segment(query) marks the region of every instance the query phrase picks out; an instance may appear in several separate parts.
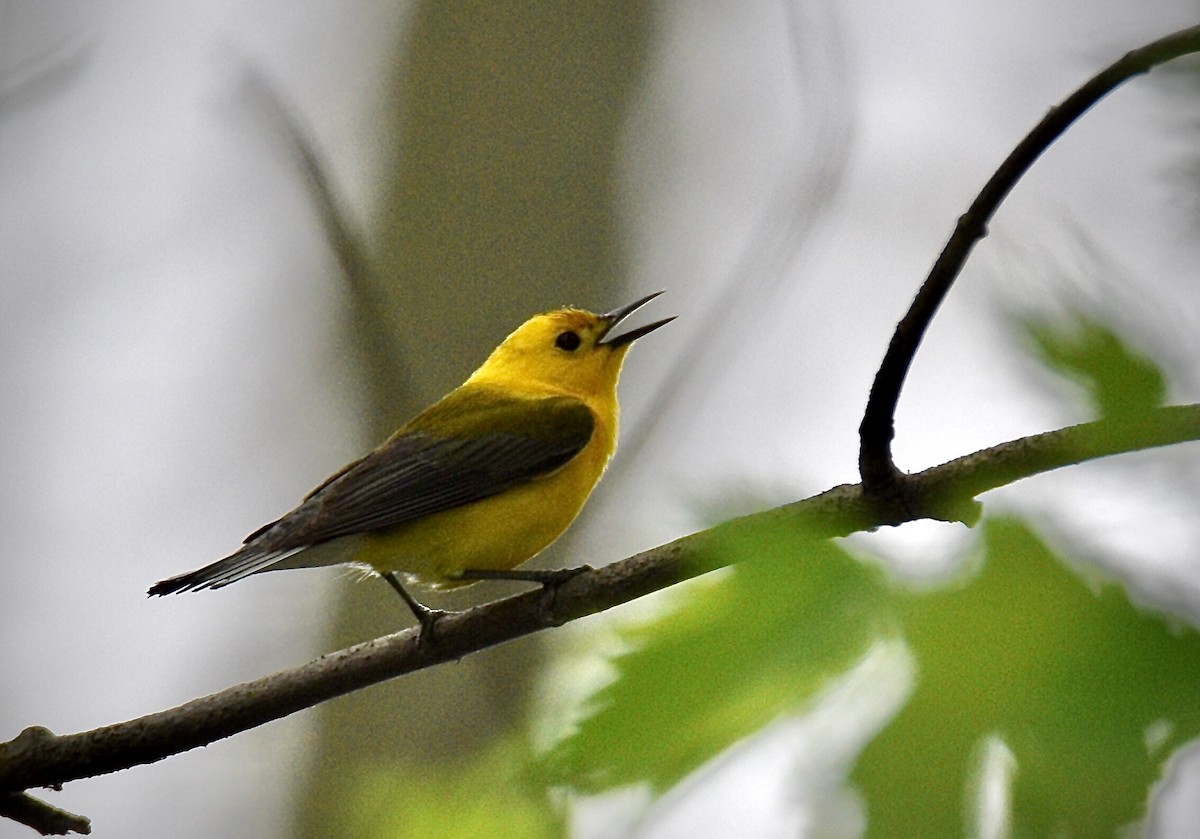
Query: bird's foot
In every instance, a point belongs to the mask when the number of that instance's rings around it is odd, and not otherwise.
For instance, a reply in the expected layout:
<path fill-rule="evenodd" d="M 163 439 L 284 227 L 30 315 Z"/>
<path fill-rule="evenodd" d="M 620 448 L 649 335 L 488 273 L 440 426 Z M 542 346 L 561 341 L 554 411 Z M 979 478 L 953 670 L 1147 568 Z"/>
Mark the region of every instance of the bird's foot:
<path fill-rule="evenodd" d="M 425 646 L 432 646 L 434 642 L 434 629 L 438 621 L 450 613 L 444 610 L 430 608 L 422 604 L 408 592 L 394 571 L 381 572 L 382 576 L 400 596 L 419 623 L 420 631 L 417 640 L 418 647 Z"/>
<path fill-rule="evenodd" d="M 502 570 L 480 569 L 466 569 L 458 574 L 458 579 L 471 580 L 510 580 L 535 583 L 541 585 L 541 595 L 538 606 L 539 616 L 545 625 L 560 625 L 563 621 L 555 617 L 553 606 L 555 596 L 562 585 L 580 574 L 594 570 L 590 565 L 585 564 L 577 567 L 562 569 L 518 569 Z"/>
<path fill-rule="evenodd" d="M 580 574 L 594 570 L 591 565 L 584 565 L 563 569 L 518 569 L 502 570 L 480 569 L 465 569 L 457 575 L 457 579 L 470 580 L 509 580 L 538 583 L 544 588 L 555 588 Z"/>

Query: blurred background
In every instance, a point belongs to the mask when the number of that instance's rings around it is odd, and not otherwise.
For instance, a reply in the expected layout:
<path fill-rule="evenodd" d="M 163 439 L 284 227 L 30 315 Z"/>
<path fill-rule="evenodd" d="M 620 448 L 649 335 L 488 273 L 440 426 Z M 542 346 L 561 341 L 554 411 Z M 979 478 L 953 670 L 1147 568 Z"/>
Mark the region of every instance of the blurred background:
<path fill-rule="evenodd" d="M 895 325 L 960 214 L 995 167 L 1047 108 L 1124 51 L 1200 19 L 1196 0 L 1004 0 L 995 4 L 781 2 L 615 3 L 48 3 L 0 0 L 0 563 L 0 740 L 36 723 L 63 734 L 141 716 L 396 629 L 410 620 L 388 588 L 336 569 L 264 575 L 220 591 L 148 601 L 153 581 L 213 561 L 467 374 L 528 314 L 570 303 L 599 311 L 666 288 L 644 317 L 681 316 L 632 352 L 622 381 L 623 444 L 582 521 L 542 564 L 606 563 L 736 513 L 781 504 L 856 478 L 857 428 L 871 378 Z M 1102 315 L 1165 365 L 1172 401 L 1196 401 L 1198 113 L 1196 65 L 1183 63 L 1119 90 L 1047 153 L 1002 209 L 926 339 L 900 404 L 895 448 L 899 467 L 914 471 L 998 442 L 1088 418 L 1026 354 L 1013 321 L 1066 310 Z M 603 646 L 605 616 L 354 695 L 159 764 L 71 784 L 51 801 L 91 817 L 102 836 L 348 836 L 345 803 L 381 763 L 425 779 L 526 727 L 531 708 L 559 705 L 589 684 L 587 652 Z M 1185 447 L 1033 480 L 986 499 L 1024 512 L 1128 579 L 1150 601 L 1184 616 L 1197 614 L 1197 452 Z M 795 751 L 766 741 L 697 804 L 639 824 L 643 836 L 816 835 Z M 962 527 L 909 525 L 865 540 L 916 574 L 969 539 Z M 647 803 L 635 795 L 576 804 L 571 820 L 575 836 L 631 836 L 627 820 Z M 1200 783 L 1185 765 L 1160 804 L 1159 835 L 1185 836 Z M 511 590 L 480 585 L 435 604 L 454 608 Z M 0 822 L 0 837 L 31 834 Z"/>

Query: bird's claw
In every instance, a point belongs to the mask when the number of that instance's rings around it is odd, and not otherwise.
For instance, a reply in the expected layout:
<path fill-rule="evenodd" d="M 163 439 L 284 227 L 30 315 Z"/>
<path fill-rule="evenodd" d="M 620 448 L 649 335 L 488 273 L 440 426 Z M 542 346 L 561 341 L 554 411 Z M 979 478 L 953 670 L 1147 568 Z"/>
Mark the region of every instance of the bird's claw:
<path fill-rule="evenodd" d="M 422 604 L 408 592 L 394 570 L 380 574 L 401 597 L 418 622 L 420 629 L 417 639 L 418 647 L 432 646 L 434 642 L 434 630 L 437 622 L 451 613 L 444 610 L 430 608 Z"/>
<path fill-rule="evenodd" d="M 561 569 L 518 569 L 502 570 L 480 569 L 466 569 L 458 575 L 459 579 L 490 580 L 511 580 L 535 583 L 541 585 L 541 595 L 538 602 L 538 613 L 540 621 L 547 626 L 559 626 L 563 621 L 555 616 L 553 607 L 556 594 L 561 586 L 580 574 L 594 570 L 590 565 L 585 564 L 576 567 Z"/>
<path fill-rule="evenodd" d="M 508 580 L 537 583 L 544 588 L 556 588 L 580 574 L 594 570 L 590 565 L 585 564 L 576 567 L 563 569 L 517 569 L 503 570 L 481 569 L 465 569 L 458 574 L 458 579 L 471 580 Z"/>

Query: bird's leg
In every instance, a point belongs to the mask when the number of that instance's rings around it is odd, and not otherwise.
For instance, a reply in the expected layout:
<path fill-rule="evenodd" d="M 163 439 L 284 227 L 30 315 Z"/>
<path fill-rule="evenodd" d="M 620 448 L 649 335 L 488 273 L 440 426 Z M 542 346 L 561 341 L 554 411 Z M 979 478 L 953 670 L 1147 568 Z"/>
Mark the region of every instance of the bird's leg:
<path fill-rule="evenodd" d="M 401 582 L 395 571 L 380 572 L 380 574 L 401 597 L 418 621 L 421 629 L 418 639 L 418 645 L 433 644 L 433 629 L 437 621 L 447 614 L 444 610 L 432 609 L 423 605 L 410 594 Z"/>
<path fill-rule="evenodd" d="M 457 579 L 470 580 L 508 580 L 538 583 L 544 588 L 556 588 L 579 574 L 594 570 L 591 566 L 585 565 L 563 569 L 518 569 L 502 570 L 480 569 L 465 569 L 456 575 Z"/>
<path fill-rule="evenodd" d="M 563 569 L 518 569 L 502 570 L 480 569 L 465 569 L 456 575 L 458 579 L 469 580 L 510 580 L 537 583 L 541 586 L 541 597 L 539 601 L 539 612 L 544 625 L 560 625 L 563 620 L 555 618 L 552 608 L 554 597 L 560 587 L 571 579 L 583 573 L 594 570 L 590 565 L 584 565 Z"/>

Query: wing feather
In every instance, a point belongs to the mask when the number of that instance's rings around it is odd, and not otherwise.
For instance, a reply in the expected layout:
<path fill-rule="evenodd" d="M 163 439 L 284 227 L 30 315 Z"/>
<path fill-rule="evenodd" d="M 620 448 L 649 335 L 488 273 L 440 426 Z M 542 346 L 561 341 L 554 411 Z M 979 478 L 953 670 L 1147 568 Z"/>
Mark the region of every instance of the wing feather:
<path fill-rule="evenodd" d="M 385 530 L 415 519 L 476 501 L 560 469 L 586 446 L 596 425 L 592 413 L 580 400 L 563 396 L 535 398 L 514 397 L 494 388 L 459 389 L 414 419 L 378 449 L 331 477 L 290 514 L 246 538 L 272 551 L 286 551 L 353 534 Z"/>

